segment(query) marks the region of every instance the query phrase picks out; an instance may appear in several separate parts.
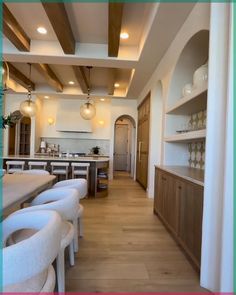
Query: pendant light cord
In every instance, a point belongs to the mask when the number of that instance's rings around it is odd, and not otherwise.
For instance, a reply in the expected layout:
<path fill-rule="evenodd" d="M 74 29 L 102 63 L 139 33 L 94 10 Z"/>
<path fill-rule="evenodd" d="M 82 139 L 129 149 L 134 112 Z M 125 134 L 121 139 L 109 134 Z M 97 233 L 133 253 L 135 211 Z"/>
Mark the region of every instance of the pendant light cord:
<path fill-rule="evenodd" d="M 31 101 L 31 85 L 28 85 L 28 100 Z M 29 81 L 31 81 L 31 63 L 29 63 Z"/>

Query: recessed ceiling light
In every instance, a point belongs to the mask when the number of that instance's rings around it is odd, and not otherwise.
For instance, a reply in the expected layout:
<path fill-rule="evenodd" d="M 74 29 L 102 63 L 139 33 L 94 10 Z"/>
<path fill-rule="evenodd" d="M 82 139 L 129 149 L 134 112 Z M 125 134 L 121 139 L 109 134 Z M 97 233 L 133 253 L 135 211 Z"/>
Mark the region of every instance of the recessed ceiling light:
<path fill-rule="evenodd" d="M 37 29 L 38 33 L 43 34 L 47 34 L 47 30 L 43 27 L 38 27 Z"/>
<path fill-rule="evenodd" d="M 116 88 L 117 88 L 121 85 L 119 83 L 115 83 L 114 86 Z"/>
<path fill-rule="evenodd" d="M 47 96 L 44 96 L 45 99 L 49 99 L 50 97 L 46 95 Z"/>
<path fill-rule="evenodd" d="M 74 85 L 76 83 L 73 81 L 69 81 L 70 86 L 71 85 Z"/>
<path fill-rule="evenodd" d="M 129 34 L 127 32 L 123 32 L 120 34 L 120 38 L 123 39 L 128 39 L 129 38 Z"/>
<path fill-rule="evenodd" d="M 101 98 L 100 101 L 105 101 L 105 99 L 103 98 Z"/>

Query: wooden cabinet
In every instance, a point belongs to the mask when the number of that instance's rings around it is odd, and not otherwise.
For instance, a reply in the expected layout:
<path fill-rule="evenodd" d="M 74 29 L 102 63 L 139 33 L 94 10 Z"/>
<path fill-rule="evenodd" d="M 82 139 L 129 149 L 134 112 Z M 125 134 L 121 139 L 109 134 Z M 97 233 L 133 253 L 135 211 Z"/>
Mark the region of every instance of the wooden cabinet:
<path fill-rule="evenodd" d="M 161 219 L 165 225 L 172 234 L 177 242 L 180 244 L 196 267 L 200 269 L 201 251 L 202 221 L 203 203 L 203 187 L 201 186 L 186 180 L 180 177 L 157 168 L 156 167 L 155 183 L 154 211 Z"/>
<path fill-rule="evenodd" d="M 147 188 L 148 172 L 148 165 L 149 143 L 149 132 L 150 110 L 150 95 L 148 95 L 138 109 L 138 122 L 137 143 L 137 153 L 136 174 L 136 178 L 139 183 L 146 189 Z"/>

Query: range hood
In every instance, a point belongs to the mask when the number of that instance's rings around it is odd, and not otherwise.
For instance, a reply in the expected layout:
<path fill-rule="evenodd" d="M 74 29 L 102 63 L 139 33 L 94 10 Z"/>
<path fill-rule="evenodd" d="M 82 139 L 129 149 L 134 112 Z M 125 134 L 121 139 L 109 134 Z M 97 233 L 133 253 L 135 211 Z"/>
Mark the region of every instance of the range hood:
<path fill-rule="evenodd" d="M 80 112 L 80 107 L 86 102 L 83 100 L 59 100 L 57 112 L 56 125 L 56 130 L 62 132 L 72 132 L 87 133 L 91 133 L 92 131 L 92 127 L 91 120 L 85 120 L 81 117 Z"/>

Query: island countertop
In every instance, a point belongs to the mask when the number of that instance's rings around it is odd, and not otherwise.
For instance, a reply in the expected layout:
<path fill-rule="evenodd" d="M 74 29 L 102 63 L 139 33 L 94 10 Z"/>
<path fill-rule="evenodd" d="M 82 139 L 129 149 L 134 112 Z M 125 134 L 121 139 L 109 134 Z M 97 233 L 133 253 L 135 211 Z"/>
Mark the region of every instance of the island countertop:
<path fill-rule="evenodd" d="M 43 156 L 36 155 L 38 156 L 17 155 L 10 155 L 8 156 L 3 156 L 3 160 L 23 160 L 28 161 L 32 160 L 38 161 L 42 160 L 49 161 L 57 161 L 84 162 L 107 162 L 109 161 L 109 157 L 98 156 L 94 156 L 67 157 L 49 156 L 41 155 Z"/>

